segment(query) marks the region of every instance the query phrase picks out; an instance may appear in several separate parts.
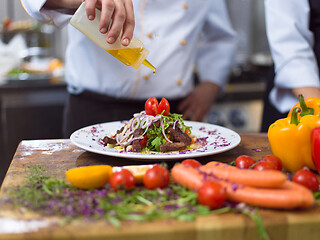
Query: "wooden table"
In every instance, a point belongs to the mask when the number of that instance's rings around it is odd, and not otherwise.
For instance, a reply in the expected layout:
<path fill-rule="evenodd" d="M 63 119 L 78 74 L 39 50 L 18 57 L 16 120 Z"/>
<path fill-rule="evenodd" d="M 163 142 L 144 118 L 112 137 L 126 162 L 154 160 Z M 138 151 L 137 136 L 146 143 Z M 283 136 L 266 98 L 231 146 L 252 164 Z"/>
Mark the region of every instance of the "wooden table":
<path fill-rule="evenodd" d="M 103 221 L 90 222 L 82 220 L 76 220 L 66 225 L 59 225 L 56 218 L 49 218 L 19 211 L 14 211 L 6 206 L 0 206 L 0 238 L 8 240 L 13 239 L 99 239 L 131 240 L 150 239 L 182 240 L 197 239 L 201 240 L 210 239 L 219 239 L 224 240 L 233 239 L 242 240 L 258 239 L 255 223 L 249 218 L 243 215 L 231 213 L 199 217 L 194 222 L 182 222 L 175 220 L 165 220 L 143 223 L 124 223 L 121 229 L 117 229 Z M 38 165 L 44 166 L 52 176 L 63 178 L 66 170 L 75 167 L 91 164 L 109 164 L 114 166 L 140 164 L 144 162 L 109 157 L 88 152 L 78 148 L 68 140 L 33 140 L 21 142 L 14 157 L 3 183 L 0 193 L 1 198 L 5 197 L 5 190 L 24 182 L 27 166 Z M 271 240 L 279 239 L 283 240 L 320 239 L 320 205 L 306 211 L 283 211 L 261 210 L 260 214 Z M 203 163 L 213 160 L 228 162 L 232 161 L 239 155 L 244 154 L 252 156 L 257 160 L 271 153 L 266 134 L 241 134 L 241 144 L 233 150 L 208 157 L 198 158 Z M 11 233 L 1 228 L 6 223 L 10 226 L 17 226 L 12 229 L 19 233 Z M 37 229 L 38 224 L 46 226 Z M 168 162 L 172 166 L 175 162 Z"/>

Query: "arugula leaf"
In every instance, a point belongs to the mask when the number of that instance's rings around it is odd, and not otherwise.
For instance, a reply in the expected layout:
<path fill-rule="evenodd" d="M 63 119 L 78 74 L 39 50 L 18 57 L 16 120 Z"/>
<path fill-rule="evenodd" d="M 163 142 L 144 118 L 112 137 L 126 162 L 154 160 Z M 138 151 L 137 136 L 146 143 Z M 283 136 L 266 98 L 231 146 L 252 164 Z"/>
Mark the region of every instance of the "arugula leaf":
<path fill-rule="evenodd" d="M 155 137 L 151 143 L 152 149 L 153 147 L 156 151 L 160 151 L 160 145 L 164 144 L 163 143 L 163 137 L 157 136 L 156 139 Z"/>

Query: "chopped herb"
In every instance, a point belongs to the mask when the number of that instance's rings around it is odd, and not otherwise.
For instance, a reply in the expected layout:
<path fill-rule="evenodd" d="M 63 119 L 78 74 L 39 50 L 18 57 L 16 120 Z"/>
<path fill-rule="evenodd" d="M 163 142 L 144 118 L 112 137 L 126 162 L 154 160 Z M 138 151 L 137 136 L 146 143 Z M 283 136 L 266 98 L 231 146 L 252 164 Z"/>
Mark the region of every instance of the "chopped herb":
<path fill-rule="evenodd" d="M 147 221 L 159 219 L 171 218 L 183 221 L 192 221 L 198 216 L 212 214 L 219 214 L 234 211 L 239 212 L 248 216 L 255 222 L 261 239 L 268 240 L 269 238 L 262 221 L 256 209 L 252 209 L 242 203 L 235 206 L 228 206 L 215 210 L 210 210 L 208 207 L 198 204 L 196 192 L 187 189 L 179 185 L 171 184 L 164 189 L 150 190 L 139 186 L 129 191 L 122 190 L 115 192 L 108 186 L 102 189 L 88 190 L 84 190 L 78 189 L 60 180 L 50 178 L 49 176 L 45 175 L 45 169 L 39 166 L 29 167 L 30 173 L 25 184 L 12 189 L 8 193 L 9 199 L 5 199 L 6 202 L 38 212 L 48 216 L 54 215 L 63 217 L 61 224 L 65 224 L 75 218 L 84 217 L 95 219 L 104 219 L 117 228 L 121 227 L 121 221 L 125 220 L 132 221 Z"/>
<path fill-rule="evenodd" d="M 192 127 L 188 126 L 185 125 L 182 116 L 184 115 L 175 113 L 171 113 L 167 116 L 165 116 L 161 114 L 161 117 L 164 121 L 164 127 L 165 129 L 169 127 L 170 125 L 170 123 L 179 122 L 181 124 L 180 128 L 184 133 L 186 130 L 186 129 L 190 130 L 190 133 Z"/>
<path fill-rule="evenodd" d="M 75 218 L 84 217 L 95 219 L 104 219 L 108 221 L 116 227 L 120 227 L 123 220 L 136 221 L 146 221 L 158 219 L 171 218 L 177 219 L 183 221 L 192 221 L 198 215 L 216 214 L 230 211 L 229 207 L 224 208 L 214 211 L 210 211 L 210 209 L 197 203 L 197 195 L 195 192 L 178 185 L 170 184 L 167 188 L 163 189 L 149 190 L 142 186 L 138 186 L 129 191 L 122 190 L 115 192 L 107 185 L 105 189 L 85 190 L 78 189 L 60 180 L 53 179 L 46 175 L 44 169 L 38 166 L 30 168 L 30 173 L 25 185 L 18 186 L 10 191 L 8 194 L 10 201 L 14 206 L 22 206 L 26 208 L 43 214 L 47 216 L 55 215 L 64 217 L 65 223 Z"/>

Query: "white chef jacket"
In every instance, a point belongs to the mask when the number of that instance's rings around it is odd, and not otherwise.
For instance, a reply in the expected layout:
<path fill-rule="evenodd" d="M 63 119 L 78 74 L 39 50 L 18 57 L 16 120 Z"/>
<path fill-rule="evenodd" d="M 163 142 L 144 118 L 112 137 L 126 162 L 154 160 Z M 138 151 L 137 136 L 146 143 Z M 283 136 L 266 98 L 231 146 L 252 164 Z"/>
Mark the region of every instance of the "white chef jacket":
<path fill-rule="evenodd" d="M 225 0 L 133 0 L 136 24 L 133 35 L 144 43 L 144 47 L 150 51 L 147 58 L 157 69 L 155 76 L 152 70 L 142 65 L 137 69 L 125 65 L 113 57 L 68 23 L 71 17 L 67 10 L 48 10 L 43 7 L 45 0 L 21 0 L 23 6 L 30 15 L 41 21 L 52 21 L 58 28 L 68 24 L 68 43 L 65 60 L 66 78 L 70 91 L 74 93 L 88 90 L 114 97 L 130 98 L 143 100 L 149 97 L 165 97 L 171 99 L 184 97 L 193 90 L 193 75 L 195 65 L 200 81 L 206 80 L 214 82 L 223 88 L 228 78 L 233 61 L 235 50 L 235 35 L 228 17 Z"/>
<path fill-rule="evenodd" d="M 275 65 L 275 86 L 270 93 L 269 98 L 271 102 L 279 111 L 283 113 L 287 112 L 298 102 L 297 98 L 293 95 L 290 89 L 302 87 L 320 87 L 319 76 L 319 72 L 316 58 L 313 50 L 314 40 L 313 34 L 309 28 L 310 7 L 308 0 L 301 0 L 297 1 L 291 0 L 265 0 L 266 24 L 266 28 L 271 52 Z"/>

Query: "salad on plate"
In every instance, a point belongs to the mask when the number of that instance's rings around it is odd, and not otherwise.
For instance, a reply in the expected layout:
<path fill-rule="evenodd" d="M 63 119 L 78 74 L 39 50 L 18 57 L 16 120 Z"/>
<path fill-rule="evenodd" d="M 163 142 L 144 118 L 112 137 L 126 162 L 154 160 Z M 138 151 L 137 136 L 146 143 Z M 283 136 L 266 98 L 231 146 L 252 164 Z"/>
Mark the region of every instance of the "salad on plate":
<path fill-rule="evenodd" d="M 154 97 L 148 99 L 145 104 L 145 109 L 139 113 L 134 114 L 132 118 L 120 129 L 112 136 L 105 136 L 103 139 L 104 144 L 110 147 L 121 150 L 136 152 L 166 152 L 183 150 L 187 150 L 195 142 L 196 137 L 191 134 L 191 126 L 186 126 L 182 118 L 182 114 L 170 113 L 170 106 L 168 101 L 163 97 L 159 104 L 157 99 Z"/>

